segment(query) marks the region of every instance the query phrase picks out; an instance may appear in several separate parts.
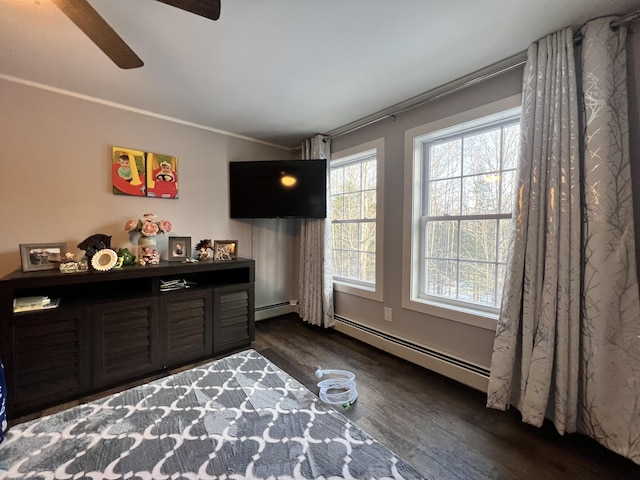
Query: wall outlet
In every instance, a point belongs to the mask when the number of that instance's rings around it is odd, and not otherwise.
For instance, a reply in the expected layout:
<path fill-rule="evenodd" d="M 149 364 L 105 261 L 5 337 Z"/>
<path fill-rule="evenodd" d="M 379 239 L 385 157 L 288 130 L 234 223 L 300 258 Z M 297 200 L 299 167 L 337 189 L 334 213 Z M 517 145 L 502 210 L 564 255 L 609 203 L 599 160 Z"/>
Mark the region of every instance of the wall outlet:
<path fill-rule="evenodd" d="M 384 319 L 387 321 L 391 322 L 392 320 L 392 308 L 390 307 L 384 307 Z"/>

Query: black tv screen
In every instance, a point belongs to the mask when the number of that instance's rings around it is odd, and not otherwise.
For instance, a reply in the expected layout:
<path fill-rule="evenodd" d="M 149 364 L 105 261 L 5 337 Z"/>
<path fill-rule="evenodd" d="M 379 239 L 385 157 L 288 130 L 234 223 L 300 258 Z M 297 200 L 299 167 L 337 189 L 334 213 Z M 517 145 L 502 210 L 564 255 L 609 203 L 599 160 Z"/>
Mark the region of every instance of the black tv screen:
<path fill-rule="evenodd" d="M 229 172 L 230 218 L 326 218 L 326 210 L 327 164 L 325 159 L 316 159 L 312 160 L 273 160 L 229 162 Z"/>

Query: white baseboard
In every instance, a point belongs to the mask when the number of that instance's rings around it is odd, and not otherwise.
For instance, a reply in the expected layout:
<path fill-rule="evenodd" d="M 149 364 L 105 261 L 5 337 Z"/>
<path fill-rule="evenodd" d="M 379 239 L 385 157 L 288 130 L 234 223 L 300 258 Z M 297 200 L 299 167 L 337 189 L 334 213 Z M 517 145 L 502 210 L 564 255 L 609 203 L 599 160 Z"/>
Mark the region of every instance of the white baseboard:
<path fill-rule="evenodd" d="M 437 352 L 415 346 L 410 343 L 375 330 L 344 318 L 336 316 L 335 330 L 357 339 L 388 353 L 401 358 L 486 393 L 488 386 L 488 370 Z"/>

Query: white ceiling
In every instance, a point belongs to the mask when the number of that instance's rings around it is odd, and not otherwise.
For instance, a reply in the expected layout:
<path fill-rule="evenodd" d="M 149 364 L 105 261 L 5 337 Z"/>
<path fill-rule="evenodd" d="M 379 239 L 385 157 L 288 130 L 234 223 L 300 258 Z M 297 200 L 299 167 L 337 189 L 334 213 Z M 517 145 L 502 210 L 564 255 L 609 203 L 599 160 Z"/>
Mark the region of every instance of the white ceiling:
<path fill-rule="evenodd" d="M 639 7 L 639 0 L 222 0 L 221 18 L 214 22 L 152 0 L 89 0 L 92 5 L 146 63 L 141 69 L 120 70 L 49 0 L 0 0 L 0 78 L 16 81 L 26 81 L 62 89 L 278 145 L 294 147 L 313 134 L 327 132 L 524 51 L 532 41 L 568 25 L 579 26 L 591 18 L 608 14 L 625 14 Z"/>

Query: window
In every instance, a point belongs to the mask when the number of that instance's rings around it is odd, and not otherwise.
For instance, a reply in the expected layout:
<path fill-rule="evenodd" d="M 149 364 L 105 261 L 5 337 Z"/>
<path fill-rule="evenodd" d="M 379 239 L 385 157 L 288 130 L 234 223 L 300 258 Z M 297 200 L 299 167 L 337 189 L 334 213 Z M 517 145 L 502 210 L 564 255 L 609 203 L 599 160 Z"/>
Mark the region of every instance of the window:
<path fill-rule="evenodd" d="M 332 227 L 333 277 L 336 290 L 381 300 L 381 263 L 378 257 L 381 247 L 380 211 L 382 204 L 381 197 L 380 178 L 382 155 L 382 139 L 332 155 L 330 166 L 330 211 Z"/>
<path fill-rule="evenodd" d="M 467 130 L 445 137 L 422 141 L 422 169 L 425 174 L 422 191 L 423 204 L 422 225 L 423 260 L 420 265 L 420 297 L 455 303 L 460 302 L 473 304 L 478 308 L 488 308 L 495 311 L 499 306 L 502 292 L 506 258 L 511 237 L 511 221 L 515 179 L 516 158 L 519 142 L 519 120 L 510 119 L 482 128 Z"/>
<path fill-rule="evenodd" d="M 470 316 L 496 318 L 499 311 L 504 281 L 507 257 L 512 234 L 512 214 L 516 184 L 516 173 L 520 136 L 519 120 L 520 108 L 512 108 L 467 120 L 464 115 L 448 120 L 449 124 L 432 126 L 427 132 L 415 128 L 411 139 L 413 187 L 412 198 L 410 303 L 425 305 L 418 310 L 456 320 Z M 490 324 L 480 321 L 481 325 L 490 328 Z"/>

